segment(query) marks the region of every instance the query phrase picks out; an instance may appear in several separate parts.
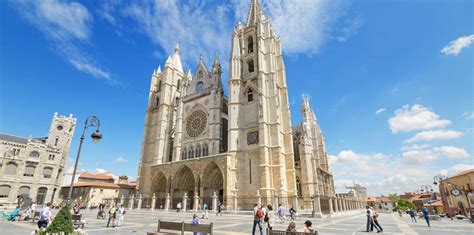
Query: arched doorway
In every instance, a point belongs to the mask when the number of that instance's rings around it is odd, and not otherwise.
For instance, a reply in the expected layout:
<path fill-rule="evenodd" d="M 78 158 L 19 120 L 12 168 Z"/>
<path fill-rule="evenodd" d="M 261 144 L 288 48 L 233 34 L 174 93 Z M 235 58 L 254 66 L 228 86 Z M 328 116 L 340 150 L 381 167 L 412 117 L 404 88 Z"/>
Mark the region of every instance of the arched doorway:
<path fill-rule="evenodd" d="M 152 182 L 152 192 L 155 193 L 156 198 L 155 207 L 155 208 L 159 209 L 163 209 L 165 207 L 165 203 L 167 192 L 167 180 L 165 176 L 162 172 L 158 172 L 158 173 L 154 175 Z"/>
<path fill-rule="evenodd" d="M 208 203 L 209 206 L 212 206 L 212 194 L 216 191 L 217 199 L 224 204 L 224 184 L 223 175 L 221 171 L 215 162 L 211 162 L 208 166 L 204 172 L 202 183 L 203 190 L 203 195 L 201 195 L 202 201 Z"/>
<path fill-rule="evenodd" d="M 186 210 L 192 208 L 192 203 L 195 190 L 195 180 L 192 171 L 186 166 L 182 167 L 176 174 L 173 180 L 172 185 L 173 188 L 171 194 L 172 192 L 171 198 L 172 196 L 172 203 L 171 207 L 176 208 L 177 203 L 183 201 L 184 193 L 187 193 L 188 197 L 187 206 Z"/>

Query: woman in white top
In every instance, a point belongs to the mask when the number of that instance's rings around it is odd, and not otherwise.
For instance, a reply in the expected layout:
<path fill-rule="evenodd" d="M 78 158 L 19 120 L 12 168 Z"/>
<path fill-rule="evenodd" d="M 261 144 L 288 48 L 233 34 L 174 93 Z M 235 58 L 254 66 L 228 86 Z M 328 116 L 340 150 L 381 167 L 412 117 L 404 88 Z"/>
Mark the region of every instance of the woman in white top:
<path fill-rule="evenodd" d="M 125 211 L 124 207 L 122 204 L 119 209 L 117 209 L 116 213 L 116 217 L 118 221 L 117 224 L 117 226 L 121 226 L 123 222 Z"/>

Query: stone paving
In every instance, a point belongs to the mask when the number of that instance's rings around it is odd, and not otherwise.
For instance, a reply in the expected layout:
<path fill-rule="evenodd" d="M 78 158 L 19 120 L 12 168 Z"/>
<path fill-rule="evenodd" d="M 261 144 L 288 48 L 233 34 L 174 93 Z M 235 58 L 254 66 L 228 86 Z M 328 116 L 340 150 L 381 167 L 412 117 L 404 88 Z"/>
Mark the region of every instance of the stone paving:
<path fill-rule="evenodd" d="M 97 210 L 91 212 L 83 210 L 83 214 L 87 222 L 85 230 L 90 235 L 106 234 L 110 235 L 127 234 L 146 234 L 146 232 L 156 230 L 157 222 L 158 219 L 169 221 L 186 221 L 190 223 L 193 213 L 183 213 L 156 211 L 128 211 L 125 217 L 124 225 L 122 227 L 108 228 L 106 226 L 107 220 L 96 219 Z M 432 235 L 457 234 L 474 234 L 474 225 L 466 221 L 444 219 L 440 222 L 434 220 L 429 228 L 423 220 L 416 223 L 411 222 L 409 216 L 405 216 L 399 219 L 398 214 L 380 214 L 379 221 L 384 230 L 383 234 L 428 234 Z M 314 226 L 320 234 L 366 234 L 365 229 L 365 217 L 364 212 L 354 213 L 350 214 L 344 214 L 322 219 L 304 218 L 296 222 L 298 231 L 303 231 L 303 222 L 307 219 L 311 220 Z M 208 223 L 213 222 L 215 234 L 251 234 L 252 226 L 252 215 L 243 213 L 237 214 L 224 214 L 218 217 L 210 212 L 209 220 L 200 220 L 204 223 Z M 19 222 L 12 222 L 2 221 L 0 224 L 0 234 L 30 234 L 35 228 L 35 224 L 30 222 L 23 221 Z M 284 230 L 288 226 L 288 222 L 275 224 L 275 229 Z"/>

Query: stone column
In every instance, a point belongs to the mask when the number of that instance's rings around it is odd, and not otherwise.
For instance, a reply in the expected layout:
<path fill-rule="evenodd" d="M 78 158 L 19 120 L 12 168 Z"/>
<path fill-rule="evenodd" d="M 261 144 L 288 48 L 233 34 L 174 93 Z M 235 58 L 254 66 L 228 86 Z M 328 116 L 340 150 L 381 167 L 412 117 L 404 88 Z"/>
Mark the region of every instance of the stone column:
<path fill-rule="evenodd" d="M 133 193 L 130 197 L 129 204 L 129 210 L 133 210 L 134 200 L 134 196 Z"/>
<path fill-rule="evenodd" d="M 122 194 L 120 200 L 120 205 L 123 205 L 124 203 L 124 194 Z"/>
<path fill-rule="evenodd" d="M 320 197 L 319 195 L 315 195 L 314 197 L 313 195 L 313 203 L 315 212 L 314 213 L 314 217 L 318 218 L 322 218 L 322 213 L 321 208 Z"/>
<path fill-rule="evenodd" d="M 256 201 L 257 199 L 257 203 L 260 207 L 262 201 L 261 200 L 261 196 L 259 191 L 257 188 Z"/>
<path fill-rule="evenodd" d="M 333 214 L 334 213 L 333 209 L 333 205 L 332 200 L 334 200 L 330 197 L 328 197 L 329 211 L 330 214 Z"/>
<path fill-rule="evenodd" d="M 277 207 L 278 209 L 279 202 L 279 198 L 277 194 L 275 194 L 274 197 L 274 204 L 275 202 L 274 206 L 274 210 L 278 210 Z"/>
<path fill-rule="evenodd" d="M 338 203 L 338 199 L 339 198 L 335 197 L 333 198 L 334 202 L 335 213 L 338 213 L 339 212 Z"/>
<path fill-rule="evenodd" d="M 198 211 L 199 201 L 199 197 L 197 193 L 197 191 L 194 196 L 194 204 L 193 208 L 196 213 Z"/>
<path fill-rule="evenodd" d="M 185 192 L 183 197 L 182 210 L 184 212 L 186 212 L 188 197 L 186 192 Z"/>
<path fill-rule="evenodd" d="M 237 206 L 238 208 L 237 201 L 237 193 L 235 190 L 233 193 L 233 207 L 234 213 L 237 213 Z"/>
<path fill-rule="evenodd" d="M 215 214 L 217 211 L 217 195 L 215 191 L 214 191 L 212 195 L 212 209 Z"/>
<path fill-rule="evenodd" d="M 140 210 L 142 206 L 142 202 L 143 198 L 142 199 L 142 194 L 139 194 L 138 202 L 137 209 L 138 210 Z"/>
<path fill-rule="evenodd" d="M 298 200 L 298 195 L 296 191 L 295 192 L 293 196 L 293 206 L 296 211 L 299 211 Z"/>
<path fill-rule="evenodd" d="M 151 204 L 151 208 L 150 208 L 152 211 L 155 210 L 156 198 L 155 192 L 154 194 L 153 192 Z"/>
<path fill-rule="evenodd" d="M 170 204 L 171 198 L 169 193 L 167 193 L 165 200 L 165 211 L 168 211 L 170 208 Z"/>
<path fill-rule="evenodd" d="M 344 210 L 347 211 L 349 210 L 348 206 L 347 199 L 344 198 L 343 200 Z"/>

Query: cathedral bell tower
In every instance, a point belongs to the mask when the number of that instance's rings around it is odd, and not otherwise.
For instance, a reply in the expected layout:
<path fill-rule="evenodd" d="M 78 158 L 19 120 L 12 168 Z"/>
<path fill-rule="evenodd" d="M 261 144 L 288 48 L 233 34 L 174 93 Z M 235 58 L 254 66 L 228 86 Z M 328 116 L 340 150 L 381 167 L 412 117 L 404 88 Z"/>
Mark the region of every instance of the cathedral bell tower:
<path fill-rule="evenodd" d="M 237 182 L 236 188 L 239 194 L 243 191 L 249 196 L 258 193 L 264 201 L 270 202 L 273 197 L 277 195 L 281 197 L 293 196 L 296 192 L 295 187 L 295 177 L 290 115 L 285 70 L 282 55 L 280 40 L 272 29 L 268 19 L 263 13 L 259 5 L 258 1 L 254 0 L 251 4 L 245 26 L 238 23 L 233 32 L 230 61 L 229 98 L 229 152 L 235 156 L 235 171 L 241 172 L 247 172 L 247 174 L 236 174 Z"/>
<path fill-rule="evenodd" d="M 141 160 L 140 160 L 138 177 L 149 175 L 151 165 L 155 164 L 159 164 L 172 161 L 173 149 L 175 117 L 182 89 L 182 83 L 185 76 L 179 54 L 180 50 L 179 45 L 176 45 L 173 54 L 168 57 L 162 71 L 160 67 L 153 71 L 149 94 L 149 99 L 147 107 L 143 141 L 142 146 Z M 139 185 L 140 191 L 145 192 L 149 185 Z"/>

